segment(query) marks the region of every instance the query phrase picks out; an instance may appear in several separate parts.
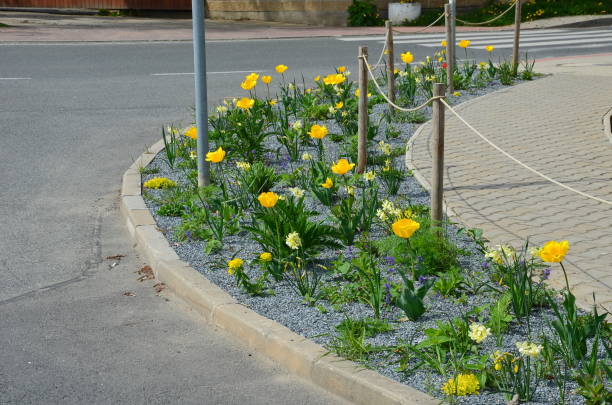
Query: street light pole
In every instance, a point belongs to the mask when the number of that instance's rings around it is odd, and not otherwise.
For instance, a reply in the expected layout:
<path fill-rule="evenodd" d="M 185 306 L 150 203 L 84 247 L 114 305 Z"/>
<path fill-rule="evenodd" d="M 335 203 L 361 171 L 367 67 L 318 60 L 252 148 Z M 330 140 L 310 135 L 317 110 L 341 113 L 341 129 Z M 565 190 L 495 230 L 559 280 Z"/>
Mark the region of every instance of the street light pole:
<path fill-rule="evenodd" d="M 192 15 L 193 37 L 194 62 L 195 82 L 195 104 L 196 126 L 198 135 L 197 140 L 197 157 L 198 179 L 198 187 L 210 185 L 209 164 L 204 158 L 209 149 L 208 140 L 207 96 L 206 67 L 205 39 L 204 24 L 204 0 L 192 0 Z"/>
<path fill-rule="evenodd" d="M 453 65 L 455 65 L 456 33 L 456 0 L 449 0 L 450 12 L 451 21 L 450 22 L 451 33 L 450 37 L 452 42 L 447 44 L 447 53 L 450 47 L 452 47 L 452 53 Z"/>

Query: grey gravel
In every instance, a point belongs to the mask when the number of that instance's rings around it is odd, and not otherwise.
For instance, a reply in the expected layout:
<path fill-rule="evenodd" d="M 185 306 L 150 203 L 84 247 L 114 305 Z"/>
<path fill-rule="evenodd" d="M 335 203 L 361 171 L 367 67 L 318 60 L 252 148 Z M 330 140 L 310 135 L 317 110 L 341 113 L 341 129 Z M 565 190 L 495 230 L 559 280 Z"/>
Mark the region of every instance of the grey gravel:
<path fill-rule="evenodd" d="M 336 335 L 335 327 L 347 316 L 353 318 L 373 317 L 373 312 L 368 306 L 358 303 L 343 306 L 342 311 L 335 311 L 327 302 L 319 301 L 317 306 L 326 308 L 325 314 L 317 307 L 305 305 L 299 296 L 285 280 L 272 285 L 274 295 L 262 297 L 251 297 L 236 287 L 234 278 L 227 273 L 227 262 L 235 256 L 255 261 L 261 252 L 260 247 L 250 239 L 247 232 L 225 237 L 223 251 L 210 255 L 203 254 L 204 243 L 200 241 L 181 242 L 175 236 L 173 231 L 181 222 L 180 218 L 157 216 L 158 204 L 149 199 L 145 199 L 160 229 L 166 230 L 166 236 L 181 259 L 185 261 L 240 302 L 262 315 L 284 325 L 293 331 L 327 347 Z M 428 310 L 418 322 L 400 322 L 404 312 L 396 308 L 384 312 L 383 317 L 392 322 L 395 330 L 368 339 L 367 343 L 377 346 L 387 346 L 414 339 L 415 343 L 423 339 L 423 330 L 435 326 L 437 321 L 444 321 L 464 314 L 472 308 L 490 303 L 492 299 L 487 295 L 470 295 L 465 297 L 465 303 L 457 299 L 437 296 L 430 293 L 426 301 Z M 444 398 L 439 387 L 448 379 L 429 371 L 419 370 L 410 375 L 397 370 L 397 356 L 386 357 L 375 354 L 366 365 L 388 377 L 409 385 L 439 398 Z M 461 257 L 460 262 L 465 271 L 486 275 L 486 270 L 483 266 L 484 259 L 471 239 L 457 234 L 458 228 L 452 225 L 447 230 L 448 237 L 461 248 L 472 254 Z M 515 342 L 527 340 L 527 328 L 514 323 L 498 348 L 493 337 L 482 342 L 482 353 L 490 353 L 496 350 L 515 351 Z M 413 177 L 409 176 L 402 184 L 398 195 L 408 197 L 411 203 L 429 205 L 429 195 Z M 147 168 L 157 168 L 160 173 L 143 176 L 143 182 L 153 177 L 164 176 L 184 184 L 188 181 L 180 170 L 170 170 L 161 152 Z M 559 394 L 556 385 L 547 381 L 539 385 L 535 399 L 531 404 L 557 404 Z M 459 398 L 458 404 L 488 405 L 506 403 L 501 394 L 484 391 L 479 395 Z M 420 124 L 395 123 L 396 128 L 402 133 L 398 139 L 384 140 L 394 147 L 405 147 L 406 142 Z M 552 314 L 544 311 L 530 317 L 534 337 L 549 334 L 547 320 Z M 486 88 L 463 93 L 458 97 L 451 97 L 451 103 L 457 104 L 504 87 L 497 82 Z M 340 254 L 350 257 L 351 249 L 328 250 L 321 253 L 320 258 L 324 264 Z M 329 161 L 339 156 L 338 145 L 326 139 L 326 153 Z M 289 164 L 271 155 L 267 157 L 268 163 L 279 169 Z M 384 111 L 385 105 L 380 104 L 373 107 L 372 119 L 377 120 Z M 584 404 L 583 398 L 570 394 L 567 403 Z M 308 196 L 306 200 L 307 207 L 321 210 L 321 206 Z M 330 133 L 340 132 L 334 121 L 326 121 Z M 374 229 L 370 234 L 375 238 L 385 235 L 382 229 Z M 386 123 L 382 120 L 378 140 L 383 138 Z M 152 196 L 160 196 L 162 192 L 155 190 L 148 191 Z M 276 140 L 269 139 L 270 147 L 277 148 Z M 249 269 L 246 274 L 257 276 L 257 270 Z M 424 111 L 429 120 L 432 109 L 428 107 Z M 331 278 L 326 274 L 322 280 L 329 282 Z M 572 391 L 575 387 L 571 382 L 567 391 Z M 319 218 L 325 218 L 328 212 L 322 212 Z M 393 278 L 393 274 L 387 273 L 388 278 Z M 396 164 L 402 157 L 395 159 Z"/>

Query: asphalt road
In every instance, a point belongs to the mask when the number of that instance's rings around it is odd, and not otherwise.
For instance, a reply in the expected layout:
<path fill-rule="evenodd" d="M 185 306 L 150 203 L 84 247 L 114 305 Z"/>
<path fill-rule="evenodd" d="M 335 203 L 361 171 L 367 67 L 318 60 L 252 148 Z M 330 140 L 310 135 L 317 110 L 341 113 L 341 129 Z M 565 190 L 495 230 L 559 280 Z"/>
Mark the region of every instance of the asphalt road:
<path fill-rule="evenodd" d="M 0 348 L 0 404 L 49 403 L 78 403 L 333 404 L 339 400 L 287 374 L 254 355 L 228 337 L 197 320 L 171 296 L 154 294 L 151 282 L 139 283 L 135 273 L 143 264 L 135 254 L 119 220 L 117 206 L 121 175 L 146 146 L 158 141 L 163 123 L 189 123 L 193 92 L 192 59 L 189 42 L 155 43 L 41 44 L 0 45 L 0 225 Z M 289 66 L 288 76 L 303 74 L 308 82 L 318 73 L 330 73 L 334 66 L 345 65 L 356 72 L 357 43 L 327 38 L 280 40 L 222 41 L 208 43 L 209 98 L 212 104 L 227 96 L 244 95 L 238 84 L 247 71 L 270 72 L 279 62 Z M 533 56 L 546 57 L 580 53 L 574 50 L 555 50 Z M 431 53 L 431 48 L 411 47 L 418 60 Z M 381 44 L 369 42 L 371 55 L 379 55 Z M 120 260 L 104 258 L 117 254 L 126 255 Z"/>

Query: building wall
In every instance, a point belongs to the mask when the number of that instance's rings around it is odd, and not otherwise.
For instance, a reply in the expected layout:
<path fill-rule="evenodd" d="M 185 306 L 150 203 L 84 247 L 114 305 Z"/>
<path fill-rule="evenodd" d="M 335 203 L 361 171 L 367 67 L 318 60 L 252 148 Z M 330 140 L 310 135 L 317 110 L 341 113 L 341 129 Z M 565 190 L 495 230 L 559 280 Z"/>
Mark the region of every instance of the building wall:
<path fill-rule="evenodd" d="M 103 9 L 129 9 L 152 10 L 191 10 L 191 0 L 0 0 L 0 7 L 25 7 L 48 8 L 80 8 Z"/>
<path fill-rule="evenodd" d="M 347 17 L 346 10 L 353 0 L 206 0 L 206 6 L 207 16 L 211 18 L 236 20 L 245 19 L 321 25 L 340 26 L 346 25 Z M 30 7 L 55 8 L 127 9 L 148 10 L 191 10 L 191 0 L 0 0 L 0 7 Z M 457 0 L 457 7 L 466 7 L 483 6 L 488 0 Z M 442 7 L 447 0 L 419 0 L 424 8 L 431 8 Z M 383 15 L 386 15 L 387 5 L 391 0 L 374 0 Z"/>

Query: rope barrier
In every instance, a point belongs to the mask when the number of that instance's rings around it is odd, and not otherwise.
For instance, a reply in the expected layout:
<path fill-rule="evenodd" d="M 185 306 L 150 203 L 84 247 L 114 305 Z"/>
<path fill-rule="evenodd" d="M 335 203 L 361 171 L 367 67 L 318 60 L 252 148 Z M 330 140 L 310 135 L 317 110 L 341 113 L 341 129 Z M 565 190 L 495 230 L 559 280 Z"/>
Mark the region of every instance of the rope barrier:
<path fill-rule="evenodd" d="M 387 49 L 387 45 L 386 42 L 383 46 L 380 56 L 376 64 L 372 66 L 372 69 L 375 69 L 379 67 Z M 366 63 L 367 65 L 367 60 Z"/>
<path fill-rule="evenodd" d="M 417 107 L 413 108 L 406 108 L 399 106 L 391 101 L 384 92 L 379 85 L 370 67 L 367 62 L 366 58 L 362 56 L 359 57 L 365 60 L 365 64 L 369 74 L 379 93 L 387 102 L 389 104 L 399 111 L 408 112 L 412 112 L 417 111 L 427 106 L 430 102 L 436 100 L 444 98 L 442 97 L 432 97 L 425 102 L 421 105 Z"/>
<path fill-rule="evenodd" d="M 550 182 L 568 190 L 598 202 L 612 206 L 612 202 L 603 199 L 575 189 L 551 178 L 523 163 L 496 145 L 477 130 L 464 119 L 443 99 L 441 99 L 442 103 L 461 121 L 470 129 L 483 140 L 495 149 L 519 165 L 537 175 Z"/>
<path fill-rule="evenodd" d="M 445 14 L 443 12 L 440 16 L 429 25 L 417 31 L 406 33 L 399 31 L 395 30 L 391 30 L 394 32 L 400 34 L 417 34 L 423 32 L 428 29 L 430 28 L 438 22 L 443 18 Z"/>
<path fill-rule="evenodd" d="M 509 8 L 499 15 L 490 20 L 484 22 L 474 23 L 462 20 L 458 18 L 454 18 L 458 21 L 466 25 L 476 26 L 485 25 L 497 20 L 509 12 L 515 5 L 517 0 L 515 0 L 510 6 Z"/>

